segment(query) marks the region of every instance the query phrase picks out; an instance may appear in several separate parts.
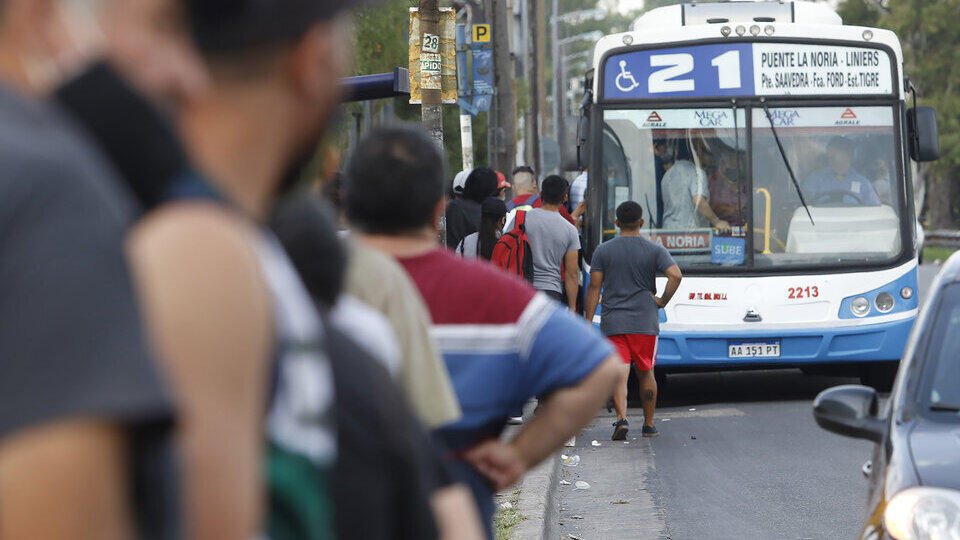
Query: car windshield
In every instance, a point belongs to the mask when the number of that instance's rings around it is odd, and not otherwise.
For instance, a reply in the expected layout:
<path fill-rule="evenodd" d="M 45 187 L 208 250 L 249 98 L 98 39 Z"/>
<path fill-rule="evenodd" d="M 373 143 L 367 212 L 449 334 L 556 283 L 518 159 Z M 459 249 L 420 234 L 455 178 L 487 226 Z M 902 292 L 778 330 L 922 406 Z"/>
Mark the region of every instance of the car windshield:
<path fill-rule="evenodd" d="M 927 360 L 925 369 L 927 383 L 925 393 L 928 399 L 927 407 L 960 417 L 960 410 L 951 410 L 960 407 L 960 285 L 950 285 L 944 292 L 935 318 L 934 329 L 927 352 Z"/>
<path fill-rule="evenodd" d="M 902 252 L 900 217 L 901 199 L 892 107 L 807 107 L 803 108 L 770 108 L 770 119 L 763 109 L 727 108 L 653 109 L 606 110 L 604 114 L 601 169 L 603 189 L 590 192 L 602 198 L 602 237 L 604 241 L 616 235 L 615 210 L 623 201 L 634 200 L 643 207 L 646 221 L 643 234 L 668 248 L 681 268 L 782 267 L 892 261 Z M 805 208 L 784 162 L 786 155 L 808 208 Z M 772 123 L 783 147 L 783 155 L 775 140 Z M 748 153 L 748 124 L 752 129 Z"/>

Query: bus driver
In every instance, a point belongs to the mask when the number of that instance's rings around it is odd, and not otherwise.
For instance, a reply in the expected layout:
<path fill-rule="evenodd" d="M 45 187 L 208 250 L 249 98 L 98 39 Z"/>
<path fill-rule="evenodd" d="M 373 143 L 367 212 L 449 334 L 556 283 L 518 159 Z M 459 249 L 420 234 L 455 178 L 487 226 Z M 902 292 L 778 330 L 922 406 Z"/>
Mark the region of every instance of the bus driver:
<path fill-rule="evenodd" d="M 817 206 L 831 201 L 835 204 L 851 206 L 877 206 L 881 204 L 878 196 L 871 182 L 852 167 L 854 148 L 853 142 L 843 136 L 834 136 L 828 141 L 827 148 L 829 166 L 816 170 L 808 176 L 803 185 L 803 191 L 811 205 Z"/>

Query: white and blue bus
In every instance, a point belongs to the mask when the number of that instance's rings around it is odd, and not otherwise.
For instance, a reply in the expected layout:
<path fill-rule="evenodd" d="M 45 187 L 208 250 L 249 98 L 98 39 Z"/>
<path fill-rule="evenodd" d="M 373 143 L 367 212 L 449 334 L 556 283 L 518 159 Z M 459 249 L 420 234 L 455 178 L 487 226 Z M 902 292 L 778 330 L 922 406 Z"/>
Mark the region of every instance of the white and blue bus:
<path fill-rule="evenodd" d="M 939 151 L 933 110 L 906 106 L 911 87 L 904 75 L 901 47 L 895 34 L 887 30 L 843 25 L 839 15 L 823 5 L 804 2 L 727 2 L 677 5 L 653 10 L 640 17 L 629 32 L 603 37 L 596 46 L 580 126 L 580 158 L 588 170 L 587 213 L 584 228 L 585 269 L 596 246 L 616 235 L 615 208 L 630 199 L 644 207 L 644 236 L 667 247 L 685 275 L 675 299 L 661 313 L 658 367 L 700 370 L 740 367 L 791 366 L 814 372 L 826 366 L 847 366 L 878 387 L 891 381 L 918 310 L 917 277 L 918 245 L 912 171 L 916 162 L 935 159 Z"/>

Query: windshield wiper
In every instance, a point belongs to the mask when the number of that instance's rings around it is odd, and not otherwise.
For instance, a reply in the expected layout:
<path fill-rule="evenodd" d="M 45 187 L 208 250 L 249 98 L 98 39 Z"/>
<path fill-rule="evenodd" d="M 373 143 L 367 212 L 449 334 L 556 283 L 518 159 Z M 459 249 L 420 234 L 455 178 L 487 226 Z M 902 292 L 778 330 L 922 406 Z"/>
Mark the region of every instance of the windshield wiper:
<path fill-rule="evenodd" d="M 764 98 L 761 103 L 766 115 L 780 153 L 801 202 L 810 220 L 811 224 L 815 226 L 809 207 L 806 203 L 793 170 L 790 164 L 773 122 L 769 107 Z"/>
<path fill-rule="evenodd" d="M 945 412 L 960 412 L 960 404 L 954 404 L 937 401 L 930 404 L 930 411 Z"/>

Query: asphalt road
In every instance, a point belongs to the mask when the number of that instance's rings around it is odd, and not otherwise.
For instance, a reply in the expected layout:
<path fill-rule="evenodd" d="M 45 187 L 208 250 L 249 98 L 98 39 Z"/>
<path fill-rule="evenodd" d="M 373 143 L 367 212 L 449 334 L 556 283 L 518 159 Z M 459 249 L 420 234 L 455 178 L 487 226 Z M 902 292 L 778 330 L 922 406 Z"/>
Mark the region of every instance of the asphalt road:
<path fill-rule="evenodd" d="M 628 445 L 610 440 L 612 417 L 602 416 L 577 440 L 577 448 L 568 451 L 581 456 L 581 466 L 561 469 L 570 486 L 561 486 L 560 537 L 572 534 L 584 540 L 667 538 L 674 540 L 714 539 L 763 540 L 832 539 L 856 538 L 865 515 L 866 483 L 859 470 L 870 455 L 871 443 L 847 439 L 827 433 L 816 426 L 811 413 L 811 400 L 819 391 L 838 384 L 857 383 L 856 379 L 804 375 L 797 370 L 779 370 L 671 375 L 661 393 L 664 398 L 656 419 L 662 435 L 655 439 L 636 438 L 642 421 L 640 409 L 630 409 L 633 428 Z M 588 491 L 574 489 L 577 479 L 592 484 Z"/>
<path fill-rule="evenodd" d="M 835 436 L 817 427 L 811 413 L 811 400 L 822 390 L 839 384 L 858 383 L 858 379 L 803 375 L 798 369 L 669 375 L 656 417 L 661 436 L 655 439 L 638 438 L 642 415 L 639 409 L 629 410 L 633 427 L 627 444 L 610 441 L 612 417 L 602 414 L 566 452 L 582 457 L 578 468 L 562 467 L 562 478 L 571 484 L 560 486 L 560 514 L 556 537 L 588 540 L 647 539 L 697 540 L 702 539 L 773 540 L 858 538 L 866 513 L 866 481 L 859 470 L 871 454 L 872 443 Z M 921 302 L 940 267 L 924 264 L 919 275 Z M 587 481 L 591 488 L 577 491 L 575 481 Z"/>

